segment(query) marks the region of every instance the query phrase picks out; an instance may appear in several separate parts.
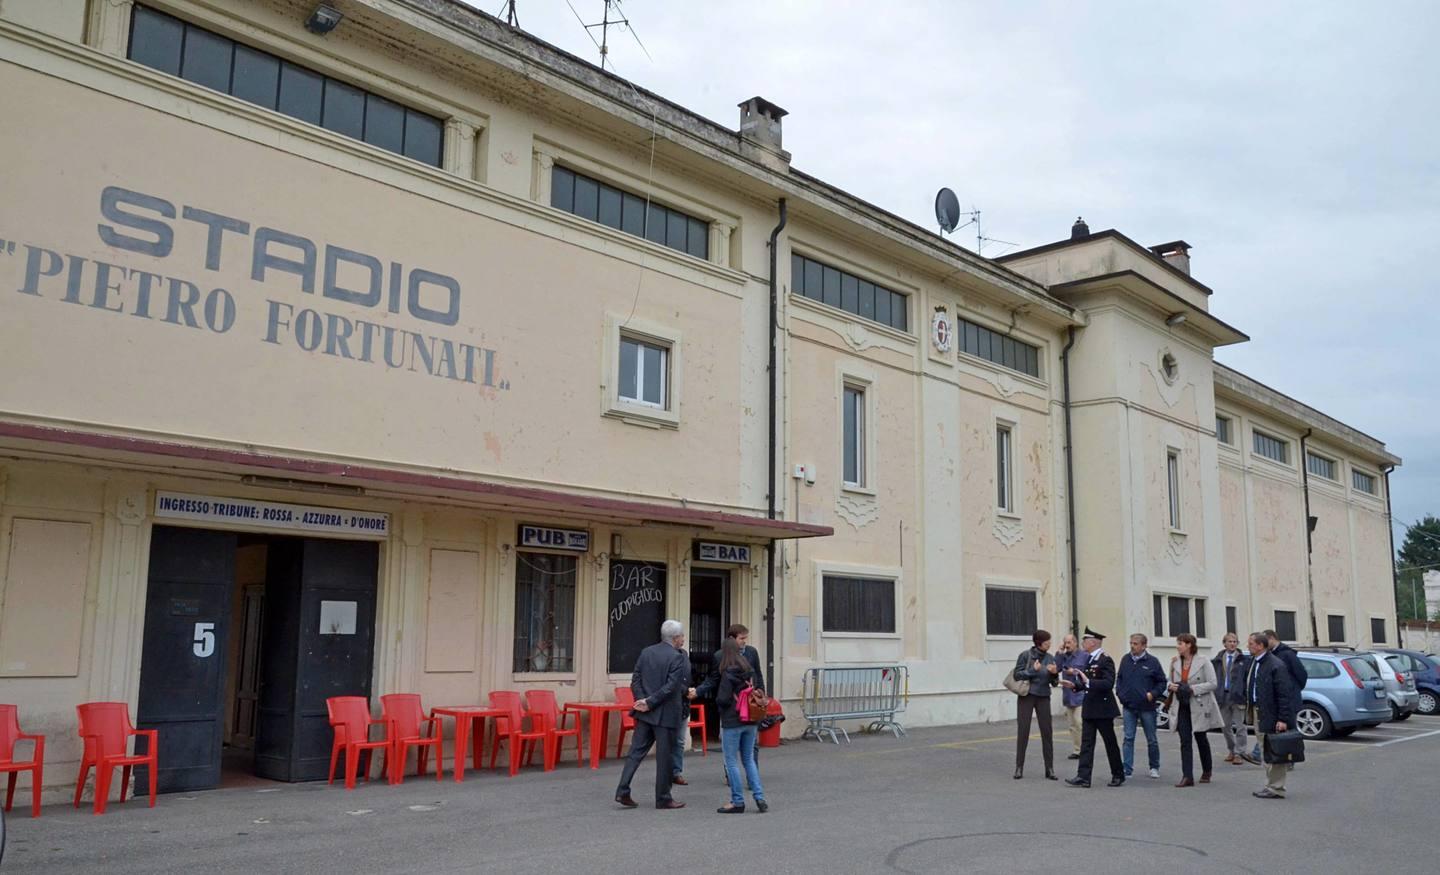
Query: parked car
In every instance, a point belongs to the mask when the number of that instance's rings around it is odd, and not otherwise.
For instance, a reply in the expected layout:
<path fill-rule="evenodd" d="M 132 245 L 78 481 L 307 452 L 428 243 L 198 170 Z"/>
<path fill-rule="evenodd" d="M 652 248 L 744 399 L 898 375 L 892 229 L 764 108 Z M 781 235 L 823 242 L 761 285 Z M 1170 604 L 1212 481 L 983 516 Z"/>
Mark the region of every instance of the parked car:
<path fill-rule="evenodd" d="M 1412 677 L 1417 689 L 1417 711 L 1423 715 L 1440 715 L 1440 658 L 1412 650 L 1393 648 L 1385 648 L 1380 651 L 1386 654 L 1393 666 L 1398 662 L 1405 666 L 1404 671 Z"/>
<path fill-rule="evenodd" d="M 1412 673 L 1404 669 L 1405 663 L 1393 654 L 1375 652 L 1377 665 L 1386 684 L 1387 694 L 1392 710 L 1391 721 L 1401 721 L 1409 718 L 1418 707 L 1418 691 Z"/>
<path fill-rule="evenodd" d="M 1379 726 L 1392 717 L 1390 700 L 1379 665 L 1380 657 L 1374 654 L 1337 649 L 1327 650 L 1299 650 L 1298 655 L 1309 676 L 1296 713 L 1296 728 L 1306 739 L 1322 739 L 1332 735 L 1346 736 L 1358 729 Z"/>

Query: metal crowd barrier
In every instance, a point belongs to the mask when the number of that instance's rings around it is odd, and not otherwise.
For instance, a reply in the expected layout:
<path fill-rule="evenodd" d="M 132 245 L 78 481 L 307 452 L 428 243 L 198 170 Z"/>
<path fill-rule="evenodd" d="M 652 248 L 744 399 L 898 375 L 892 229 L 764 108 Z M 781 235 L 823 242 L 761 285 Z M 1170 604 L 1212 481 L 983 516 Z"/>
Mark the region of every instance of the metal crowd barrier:
<path fill-rule="evenodd" d="M 809 669 L 804 679 L 802 695 L 802 714 L 809 723 L 801 738 L 815 737 L 818 741 L 827 734 L 837 746 L 841 735 L 849 742 L 848 732 L 835 724 L 838 720 L 871 719 L 865 732 L 877 732 L 888 729 L 898 738 L 906 733 L 895 717 L 904 711 L 908 700 L 908 668 L 903 665 L 863 667 L 826 667 Z"/>

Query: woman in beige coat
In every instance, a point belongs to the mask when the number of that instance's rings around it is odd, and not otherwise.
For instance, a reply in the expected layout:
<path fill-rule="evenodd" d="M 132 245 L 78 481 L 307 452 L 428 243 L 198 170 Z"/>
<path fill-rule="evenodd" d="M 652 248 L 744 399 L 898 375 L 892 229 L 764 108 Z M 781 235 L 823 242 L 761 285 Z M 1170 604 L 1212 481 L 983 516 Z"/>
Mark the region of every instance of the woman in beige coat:
<path fill-rule="evenodd" d="M 1219 706 L 1214 694 L 1217 682 L 1213 667 L 1208 660 L 1196 657 L 1197 639 L 1190 632 L 1176 636 L 1178 654 L 1171 662 L 1168 688 L 1169 692 L 1167 710 L 1170 726 L 1178 732 L 1181 742 L 1182 778 L 1175 787 L 1194 787 L 1192 742 L 1198 748 L 1202 769 L 1200 783 L 1210 783 L 1212 768 L 1212 757 L 1206 733 L 1223 727 Z"/>

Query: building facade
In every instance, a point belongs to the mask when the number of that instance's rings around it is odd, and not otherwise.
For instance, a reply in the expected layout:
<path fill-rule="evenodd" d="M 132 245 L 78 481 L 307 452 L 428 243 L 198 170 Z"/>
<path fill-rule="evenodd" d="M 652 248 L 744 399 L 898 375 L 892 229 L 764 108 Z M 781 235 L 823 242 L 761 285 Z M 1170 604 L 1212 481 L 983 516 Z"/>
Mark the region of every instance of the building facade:
<path fill-rule="evenodd" d="M 686 620 L 697 674 L 729 622 L 747 623 L 793 711 L 805 670 L 820 665 L 906 663 L 911 671 L 907 724 L 1003 719 L 1013 706 L 998 679 L 1035 626 L 1196 634 L 1212 649 L 1224 630 L 1293 625 L 1295 640 L 1364 644 L 1395 639 L 1385 479 L 1397 460 L 1377 441 L 1214 362 L 1213 350 L 1246 337 L 1209 313 L 1211 291 L 1190 277 L 1184 247 L 1146 249 L 1112 230 L 989 261 L 790 167 L 779 108 L 757 97 L 742 103 L 739 130 L 719 126 L 452 0 L 348 0 L 330 31 L 302 1 L 2 0 L 0 17 L 0 153 L 0 361 L 11 378 L 0 385 L 0 701 L 19 703 L 26 730 L 49 734 L 47 778 L 63 796 L 79 758 L 73 706 L 89 700 L 128 701 L 141 724 L 162 728 L 162 781 L 172 789 L 216 786 L 229 766 L 288 781 L 315 778 L 328 753 L 325 696 L 419 691 L 429 705 L 478 702 L 495 689 L 554 689 L 563 701 L 607 699 L 666 615 Z"/>

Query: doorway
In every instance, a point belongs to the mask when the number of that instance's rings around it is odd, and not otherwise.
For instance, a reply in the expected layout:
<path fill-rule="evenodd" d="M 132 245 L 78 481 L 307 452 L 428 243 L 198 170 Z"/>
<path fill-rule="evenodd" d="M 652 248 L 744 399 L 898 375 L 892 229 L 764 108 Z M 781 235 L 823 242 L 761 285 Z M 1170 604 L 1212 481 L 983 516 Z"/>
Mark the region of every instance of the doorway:
<path fill-rule="evenodd" d="M 691 586 L 689 634 L 689 647 L 691 667 L 691 686 L 699 686 L 715 667 L 715 654 L 720 650 L 725 631 L 731 623 L 731 572 L 723 569 L 693 568 L 690 577 Z M 713 700 L 706 703 L 707 732 L 718 739 L 718 714 Z"/>
<path fill-rule="evenodd" d="M 170 792 L 204 789 L 261 778 L 287 782 L 325 779 L 331 739 L 325 699 L 335 695 L 370 695 L 379 543 L 156 526 L 152 531 L 137 724 L 160 731 L 159 791 Z"/>

